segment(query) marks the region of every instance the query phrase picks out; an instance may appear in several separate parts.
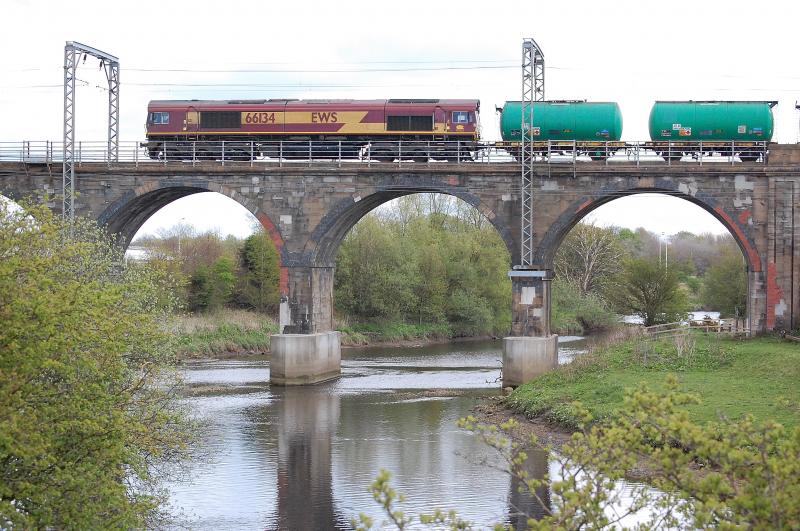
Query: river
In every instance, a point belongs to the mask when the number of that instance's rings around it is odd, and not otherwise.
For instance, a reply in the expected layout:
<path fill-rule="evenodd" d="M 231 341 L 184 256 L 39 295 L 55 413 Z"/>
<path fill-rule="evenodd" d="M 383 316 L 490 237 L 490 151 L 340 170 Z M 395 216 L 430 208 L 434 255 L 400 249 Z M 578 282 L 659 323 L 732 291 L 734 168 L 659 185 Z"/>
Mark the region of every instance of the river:
<path fill-rule="evenodd" d="M 338 380 L 310 387 L 269 387 L 269 359 L 262 357 L 186 362 L 183 374 L 192 392 L 186 403 L 204 426 L 197 456 L 182 479 L 167 484 L 175 526 L 196 529 L 348 529 L 350 520 L 363 511 L 380 523 L 384 518 L 368 489 L 381 467 L 393 472 L 391 484 L 408 499 L 401 507 L 409 514 L 453 508 L 478 527 L 488 527 L 497 522 L 522 523 L 515 507 L 536 515 L 542 511 L 535 499 L 521 495 L 508 475 L 493 467 L 500 464 L 495 454 L 471 434 L 456 427 L 456 420 L 466 415 L 481 398 L 500 393 L 501 341 L 479 341 L 421 347 L 343 349 L 342 376 Z M 580 338 L 562 338 L 559 361 L 569 360 L 584 347 Z M 548 468 L 547 456 L 540 453 L 531 457 L 530 472 L 541 476 Z"/>

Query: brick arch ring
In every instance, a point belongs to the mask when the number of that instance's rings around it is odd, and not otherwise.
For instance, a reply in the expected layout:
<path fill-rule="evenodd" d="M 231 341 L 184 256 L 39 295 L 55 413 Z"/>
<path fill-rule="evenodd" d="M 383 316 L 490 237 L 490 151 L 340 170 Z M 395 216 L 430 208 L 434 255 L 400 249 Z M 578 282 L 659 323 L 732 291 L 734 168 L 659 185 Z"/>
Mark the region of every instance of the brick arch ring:
<path fill-rule="evenodd" d="M 183 197 L 203 192 L 216 192 L 232 199 L 244 207 L 256 217 L 277 249 L 279 257 L 283 256 L 284 240 L 278 227 L 272 220 L 268 214 L 260 210 L 252 200 L 238 193 L 232 188 L 211 181 L 200 179 L 166 179 L 140 186 L 127 192 L 107 207 L 97 218 L 99 224 L 107 226 L 110 232 L 119 235 L 123 247 L 127 248 L 139 228 L 156 212 L 168 204 Z M 282 262 L 280 269 L 280 289 L 282 294 L 288 294 L 288 270 Z"/>
<path fill-rule="evenodd" d="M 563 240 L 573 227 L 592 211 L 603 205 L 621 197 L 645 193 L 665 193 L 688 201 L 702 208 L 716 218 L 731 234 L 743 253 L 750 271 L 759 272 L 763 271 L 763 265 L 755 243 L 747 234 L 745 228 L 737 217 L 728 212 L 712 198 L 700 192 L 693 195 L 687 194 L 679 189 L 676 183 L 665 181 L 656 183 L 654 187 L 607 187 L 593 194 L 585 196 L 571 204 L 549 228 L 535 250 L 534 259 L 536 263 L 543 264 L 546 268 L 551 269 L 556 252 Z"/>
<path fill-rule="evenodd" d="M 511 257 L 518 255 L 516 243 L 508 226 L 497 214 L 483 203 L 478 196 L 460 187 L 448 185 L 432 180 L 415 178 L 406 183 L 394 182 L 390 185 L 379 185 L 374 192 L 363 197 L 357 196 L 343 199 L 334 204 L 315 227 L 303 252 L 302 262 L 315 267 L 330 267 L 334 266 L 338 249 L 345 236 L 360 219 L 379 206 L 393 199 L 417 193 L 440 193 L 457 197 L 477 209 L 495 229 L 503 241 Z"/>

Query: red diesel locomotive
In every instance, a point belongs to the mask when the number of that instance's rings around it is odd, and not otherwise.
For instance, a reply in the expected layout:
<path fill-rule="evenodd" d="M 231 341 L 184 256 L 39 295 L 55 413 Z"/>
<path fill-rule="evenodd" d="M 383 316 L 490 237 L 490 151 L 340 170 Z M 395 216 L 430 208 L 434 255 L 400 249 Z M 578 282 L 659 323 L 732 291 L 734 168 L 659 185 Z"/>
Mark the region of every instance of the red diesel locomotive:
<path fill-rule="evenodd" d="M 150 101 L 148 108 L 146 147 L 151 158 L 171 160 L 194 159 L 212 159 L 249 160 L 253 157 L 314 158 L 334 157 L 357 158 L 368 148 L 371 157 L 380 160 L 392 160 L 398 156 L 398 140 L 411 141 L 402 154 L 403 158 L 427 159 L 429 155 L 450 159 L 463 150 L 466 156 L 479 134 L 479 101 L 461 99 L 315 100 L 270 99 L 266 100 L 218 100 Z M 453 141 L 460 141 L 458 152 L 447 145 Z"/>

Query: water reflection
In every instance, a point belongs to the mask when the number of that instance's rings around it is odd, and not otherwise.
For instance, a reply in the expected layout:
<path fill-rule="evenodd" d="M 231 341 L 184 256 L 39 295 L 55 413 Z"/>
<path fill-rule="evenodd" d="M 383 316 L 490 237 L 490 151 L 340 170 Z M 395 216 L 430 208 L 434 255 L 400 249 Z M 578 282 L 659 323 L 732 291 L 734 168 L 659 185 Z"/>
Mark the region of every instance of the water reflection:
<path fill-rule="evenodd" d="M 411 514 L 452 507 L 478 527 L 488 527 L 497 522 L 524 524 L 528 515 L 540 515 L 549 503 L 549 490 L 538 492 L 541 501 L 520 492 L 519 484 L 503 471 L 498 456 L 471 434 L 456 428 L 457 419 L 469 414 L 480 397 L 499 393 L 500 342 L 487 342 L 439 346 L 430 348 L 347 351 L 343 357 L 343 377 L 335 382 L 310 387 L 272 388 L 268 385 L 268 362 L 262 358 L 225 360 L 187 364 L 186 375 L 198 396 L 187 399 L 193 411 L 208 424 L 203 434 L 206 458 L 198 460 L 186 481 L 169 486 L 173 505 L 184 510 L 177 524 L 194 529 L 348 529 L 350 520 L 363 511 L 379 523 L 385 519 L 368 488 L 382 467 L 393 472 L 392 486 L 408 498 L 402 509 Z M 541 477 L 547 470 L 547 455 L 532 451 L 527 470 L 532 477 Z"/>
<path fill-rule="evenodd" d="M 329 529 L 334 522 L 343 523 L 347 522 L 335 511 L 332 487 L 331 447 L 339 420 L 340 409 L 338 396 L 330 393 L 324 388 L 317 386 L 306 388 L 275 388 L 273 392 L 276 400 L 279 431 L 278 442 L 278 490 L 277 527 L 281 529 Z"/>
<path fill-rule="evenodd" d="M 532 518 L 539 519 L 548 514 L 551 508 L 550 491 L 548 486 L 543 485 L 535 489 L 535 495 L 531 494 L 523 481 L 514 475 L 511 481 L 509 494 L 507 523 L 513 525 L 515 529 L 527 529 L 527 519 Z M 529 478 L 542 479 L 548 473 L 549 465 L 549 453 L 540 449 L 531 449 L 527 450 L 528 459 L 520 468 L 527 473 Z"/>

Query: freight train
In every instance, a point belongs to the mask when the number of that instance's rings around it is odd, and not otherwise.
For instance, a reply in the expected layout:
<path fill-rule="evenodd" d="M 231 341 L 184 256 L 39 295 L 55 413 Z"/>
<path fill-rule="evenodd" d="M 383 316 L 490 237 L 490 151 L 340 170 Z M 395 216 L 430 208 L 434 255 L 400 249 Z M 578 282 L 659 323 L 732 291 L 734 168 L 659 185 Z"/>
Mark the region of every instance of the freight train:
<path fill-rule="evenodd" d="M 151 101 L 148 108 L 146 149 L 152 159 L 207 159 L 250 160 L 260 156 L 286 158 L 360 158 L 368 148 L 371 159 L 390 161 L 396 158 L 426 160 L 430 157 L 456 161 L 478 151 L 480 101 L 468 99 L 307 100 L 272 99 L 268 100 L 217 100 Z M 649 124 L 650 142 L 642 146 L 669 161 L 701 151 L 756 161 L 773 135 L 773 101 L 656 101 L 652 107 Z M 537 101 L 533 105 L 533 124 L 534 154 L 541 157 L 550 156 L 554 148 L 601 159 L 627 147 L 622 140 L 622 115 L 617 102 Z M 495 145 L 514 155 L 518 154 L 521 137 L 522 105 L 517 101 L 508 101 L 499 111 L 502 142 Z"/>

